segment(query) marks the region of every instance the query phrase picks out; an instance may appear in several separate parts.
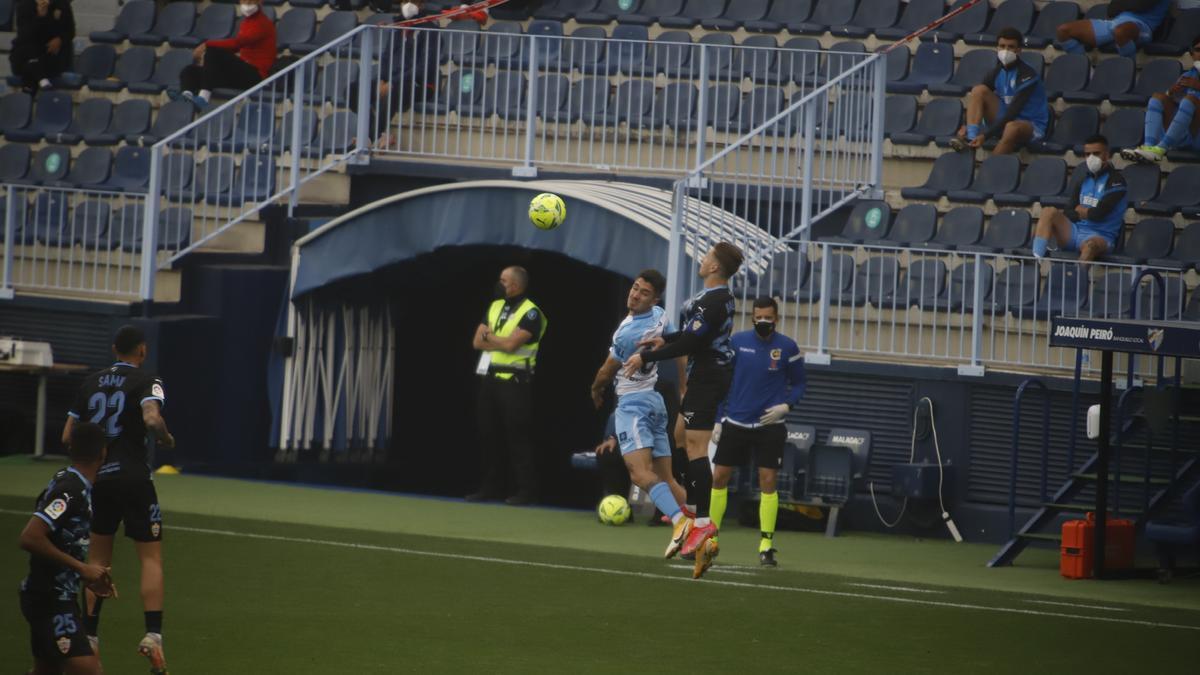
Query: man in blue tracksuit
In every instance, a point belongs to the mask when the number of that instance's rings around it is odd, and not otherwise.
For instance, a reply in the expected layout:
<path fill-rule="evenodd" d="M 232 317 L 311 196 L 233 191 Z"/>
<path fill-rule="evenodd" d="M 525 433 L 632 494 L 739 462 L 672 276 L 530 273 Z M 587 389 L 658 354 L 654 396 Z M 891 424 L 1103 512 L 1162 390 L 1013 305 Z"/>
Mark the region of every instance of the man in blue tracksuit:
<path fill-rule="evenodd" d="M 1070 205 L 1064 210 L 1044 206 L 1035 229 L 1033 252 L 1037 258 L 1044 257 L 1051 243 L 1066 251 L 1079 251 L 1079 261 L 1085 262 L 1097 259 L 1113 248 L 1123 226 L 1125 211 L 1128 205 L 1126 180 L 1111 164 L 1107 139 L 1101 135 L 1095 135 L 1085 140 L 1084 147 L 1085 163 L 1086 175 L 1072 195 Z"/>
<path fill-rule="evenodd" d="M 1012 154 L 1031 141 L 1039 140 L 1045 136 L 1049 117 L 1047 94 L 1040 73 L 1019 58 L 1024 41 L 1023 35 L 1016 28 L 1006 27 L 999 32 L 997 42 L 997 63 L 987 74 L 982 82 L 974 87 L 967 96 L 966 124 L 960 128 L 957 136 L 951 139 L 950 146 L 957 151 L 978 148 L 990 137 L 998 140 L 992 154 Z"/>
<path fill-rule="evenodd" d="M 727 488 L 734 467 L 744 466 L 750 453 L 754 454 L 759 470 L 761 538 L 759 548 L 760 563 L 765 566 L 776 567 L 773 539 L 779 502 L 776 485 L 787 437 L 785 416 L 803 397 L 806 381 L 802 355 L 795 341 L 777 332 L 778 305 L 772 297 L 756 299 L 753 308 L 754 329 L 733 334 L 731 344 L 735 353 L 732 383 L 723 405 L 724 413 L 714 461 L 711 517 L 718 527 L 727 503 Z"/>

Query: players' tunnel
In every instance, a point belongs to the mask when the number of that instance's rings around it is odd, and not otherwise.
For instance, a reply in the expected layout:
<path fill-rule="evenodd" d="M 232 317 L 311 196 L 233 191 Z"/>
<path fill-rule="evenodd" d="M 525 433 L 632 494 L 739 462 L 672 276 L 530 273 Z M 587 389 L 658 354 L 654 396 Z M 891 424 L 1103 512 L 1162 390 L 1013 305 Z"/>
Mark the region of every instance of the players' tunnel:
<path fill-rule="evenodd" d="M 604 420 L 592 408 L 586 392 L 623 310 L 630 279 L 647 266 L 666 271 L 672 193 L 644 186 L 580 181 L 480 181 L 421 189 L 381 200 L 334 220 L 298 242 L 294 253 L 291 325 L 293 356 L 286 361 L 278 398 L 276 432 L 278 447 L 320 454 L 349 464 L 376 461 L 369 486 L 461 496 L 474 488 L 478 470 L 475 407 L 477 380 L 471 338 L 492 298 L 492 288 L 502 267 L 517 264 L 529 269 L 531 280 L 529 294 L 550 319 L 542 344 L 535 389 L 538 460 L 544 501 L 570 504 L 569 454 L 596 443 Z M 568 223 L 554 231 L 539 231 L 525 216 L 530 198 L 541 192 L 559 193 L 567 203 Z"/>

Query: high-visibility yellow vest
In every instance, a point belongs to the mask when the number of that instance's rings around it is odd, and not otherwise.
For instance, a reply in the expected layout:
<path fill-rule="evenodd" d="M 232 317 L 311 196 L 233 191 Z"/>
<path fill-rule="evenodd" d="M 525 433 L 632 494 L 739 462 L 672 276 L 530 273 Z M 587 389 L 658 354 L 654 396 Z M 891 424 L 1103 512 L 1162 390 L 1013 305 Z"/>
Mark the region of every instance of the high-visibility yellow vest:
<path fill-rule="evenodd" d="M 505 380 L 513 378 L 515 371 L 524 371 L 532 373 L 536 365 L 539 343 L 548 323 L 546 316 L 539 310 L 541 324 L 540 329 L 530 342 L 523 345 L 512 353 L 496 350 L 488 350 L 492 377 Z M 498 328 L 496 326 L 506 301 L 502 299 L 493 302 L 488 311 L 488 323 L 497 337 L 505 338 L 511 336 L 518 327 L 521 319 L 529 312 L 539 308 L 527 297 L 515 311 L 511 312 L 505 323 Z"/>

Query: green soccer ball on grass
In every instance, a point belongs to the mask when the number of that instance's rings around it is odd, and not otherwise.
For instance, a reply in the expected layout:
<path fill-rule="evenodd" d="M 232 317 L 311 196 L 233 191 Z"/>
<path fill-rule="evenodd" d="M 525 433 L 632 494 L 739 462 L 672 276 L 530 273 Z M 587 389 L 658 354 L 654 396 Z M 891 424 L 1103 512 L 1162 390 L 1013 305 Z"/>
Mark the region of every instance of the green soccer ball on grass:
<path fill-rule="evenodd" d="M 611 495 L 604 498 L 599 504 L 597 508 L 598 517 L 601 522 L 607 525 L 621 525 L 628 521 L 631 515 L 631 510 L 630 506 L 625 498 L 618 495 Z"/>

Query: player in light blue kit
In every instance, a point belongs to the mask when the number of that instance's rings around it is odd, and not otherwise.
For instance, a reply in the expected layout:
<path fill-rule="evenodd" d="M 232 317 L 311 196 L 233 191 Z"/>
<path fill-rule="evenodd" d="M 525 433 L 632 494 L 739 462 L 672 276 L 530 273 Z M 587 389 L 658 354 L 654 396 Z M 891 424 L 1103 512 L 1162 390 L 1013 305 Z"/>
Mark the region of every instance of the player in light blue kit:
<path fill-rule="evenodd" d="M 615 416 L 616 434 L 622 455 L 633 482 L 648 493 L 658 509 L 676 524 L 686 517 L 680 505 L 686 501 L 686 491 L 673 478 L 671 470 L 671 454 L 667 425 L 668 416 L 662 396 L 654 389 L 658 377 L 657 363 L 649 363 L 630 376 L 622 372 L 622 365 L 640 349 L 638 344 L 672 330 L 663 309 L 656 305 L 665 289 L 666 280 L 658 270 L 650 269 L 642 272 L 634 282 L 627 299 L 629 313 L 616 330 L 608 357 L 598 371 L 591 387 L 591 397 L 597 409 L 602 407 L 605 389 L 614 379 L 618 400 Z M 676 359 L 682 389 L 685 376 L 684 359 Z"/>

